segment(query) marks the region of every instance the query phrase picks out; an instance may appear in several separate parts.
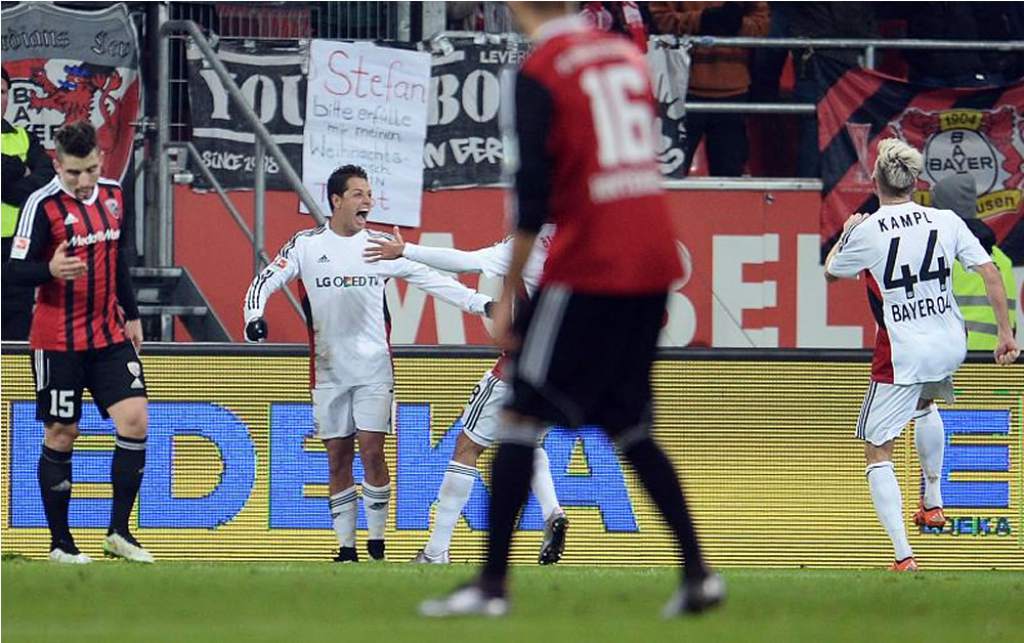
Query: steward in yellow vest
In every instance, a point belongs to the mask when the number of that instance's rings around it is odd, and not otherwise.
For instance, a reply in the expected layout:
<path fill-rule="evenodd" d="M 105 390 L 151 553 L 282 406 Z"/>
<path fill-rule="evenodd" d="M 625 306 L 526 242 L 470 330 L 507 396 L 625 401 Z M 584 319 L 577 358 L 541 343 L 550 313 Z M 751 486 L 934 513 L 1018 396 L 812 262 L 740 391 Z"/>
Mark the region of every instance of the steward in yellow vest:
<path fill-rule="evenodd" d="M 968 334 L 968 350 L 994 350 L 997 345 L 997 325 L 995 313 L 989 303 L 983 281 L 980 275 L 964 270 L 959 262 L 955 262 L 953 270 L 953 293 L 963 316 Z M 996 245 L 986 246 L 1002 277 L 1007 296 L 1010 323 L 1016 333 L 1016 305 L 1017 287 L 1012 270 L 1012 263 L 1008 256 Z"/>
<path fill-rule="evenodd" d="M 992 258 L 1001 275 L 1007 296 L 1010 324 L 1016 329 L 1016 308 L 1017 286 L 1012 270 L 1012 261 L 995 243 L 996 238 L 992 230 L 983 222 L 976 218 L 976 190 L 974 178 L 969 173 L 947 177 L 937 182 L 933 189 L 933 205 L 938 208 L 952 210 L 962 218 L 967 226 Z M 998 344 L 996 315 L 989 302 L 982 277 L 974 272 L 966 271 L 959 262 L 954 262 L 952 277 L 953 293 L 964 319 L 968 335 L 968 350 L 994 350 Z"/>
<path fill-rule="evenodd" d="M 8 261 L 19 218 L 21 208 L 31 194 L 51 181 L 55 173 L 51 159 L 34 136 L 25 129 L 12 126 L 6 119 L 10 79 L 5 68 L 2 73 L 2 112 L 5 118 L 2 122 L 2 222 L 2 262 Z M 31 321 L 34 291 L 14 284 L 8 277 L 9 271 L 3 269 L 2 299 L 2 340 L 27 340 Z"/>

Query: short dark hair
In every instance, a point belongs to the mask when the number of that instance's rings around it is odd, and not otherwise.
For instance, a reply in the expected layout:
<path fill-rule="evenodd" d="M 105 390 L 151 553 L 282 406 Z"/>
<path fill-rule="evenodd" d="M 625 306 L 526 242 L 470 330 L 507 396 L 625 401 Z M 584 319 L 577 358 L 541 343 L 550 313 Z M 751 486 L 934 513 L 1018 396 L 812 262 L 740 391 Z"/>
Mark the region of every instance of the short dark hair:
<path fill-rule="evenodd" d="M 57 132 L 54 137 L 56 148 L 58 155 L 68 155 L 80 158 L 88 157 L 97 147 L 97 137 L 95 127 L 85 119 L 62 126 Z"/>
<path fill-rule="evenodd" d="M 7 71 L 6 68 L 1 68 L 0 69 L 2 69 L 2 78 L 3 82 L 7 83 L 8 87 L 9 89 L 11 85 L 11 81 Z"/>
<path fill-rule="evenodd" d="M 327 190 L 328 202 L 333 194 L 337 194 L 342 197 L 347 188 L 348 178 L 357 177 L 368 180 L 367 172 L 361 167 L 356 165 L 345 165 L 336 169 L 330 176 L 327 183 Z"/>

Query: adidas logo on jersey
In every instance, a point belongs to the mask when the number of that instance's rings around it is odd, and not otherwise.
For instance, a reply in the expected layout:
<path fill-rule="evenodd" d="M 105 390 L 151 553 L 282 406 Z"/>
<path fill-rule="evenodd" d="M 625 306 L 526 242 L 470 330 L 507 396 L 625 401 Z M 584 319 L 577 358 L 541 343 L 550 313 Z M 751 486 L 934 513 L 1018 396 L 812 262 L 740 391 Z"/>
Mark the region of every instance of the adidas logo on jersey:
<path fill-rule="evenodd" d="M 327 255 L 325 254 L 320 257 L 317 261 L 317 263 L 321 263 L 321 264 L 325 263 L 329 263 L 330 261 Z"/>
<path fill-rule="evenodd" d="M 66 225 L 72 225 L 80 221 L 72 213 L 68 213 L 63 222 Z"/>

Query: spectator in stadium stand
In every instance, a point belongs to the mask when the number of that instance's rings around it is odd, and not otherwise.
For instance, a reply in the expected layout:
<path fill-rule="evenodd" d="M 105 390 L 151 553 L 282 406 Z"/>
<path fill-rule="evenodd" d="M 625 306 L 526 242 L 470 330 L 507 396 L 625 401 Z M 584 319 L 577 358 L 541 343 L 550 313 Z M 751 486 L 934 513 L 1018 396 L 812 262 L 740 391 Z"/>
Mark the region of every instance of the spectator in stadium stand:
<path fill-rule="evenodd" d="M 604 31 L 619 33 L 631 39 L 642 52 L 647 52 L 649 28 L 651 18 L 648 3 L 626 2 L 584 2 L 580 13 L 592 27 Z"/>
<path fill-rule="evenodd" d="M 650 11 L 657 31 L 664 34 L 761 37 L 767 36 L 769 29 L 769 10 L 766 2 L 650 2 Z M 706 141 L 709 173 L 713 176 L 742 176 L 749 154 L 745 115 L 737 113 L 695 113 L 689 110 L 686 115 L 687 155 L 684 164 L 688 172 L 695 150 L 703 137 Z M 747 100 L 751 81 L 749 67 L 750 53 L 748 49 L 728 47 L 695 47 L 693 51 L 687 100 L 710 102 L 742 102 Z"/>
<path fill-rule="evenodd" d="M 1002 277 L 1006 294 L 1011 327 L 1016 330 L 1016 297 L 1018 291 L 1011 260 L 995 243 L 995 234 L 987 224 L 976 218 L 977 191 L 975 179 L 970 173 L 949 175 L 937 182 L 932 189 L 932 205 L 937 208 L 951 210 L 961 217 L 989 255 Z M 953 293 L 964 319 L 964 324 L 968 333 L 967 350 L 994 350 L 998 343 L 996 315 L 987 300 L 984 280 L 976 273 L 966 271 L 958 260 L 953 267 Z"/>
<path fill-rule="evenodd" d="M 21 209 L 30 194 L 50 182 L 55 177 L 52 160 L 42 147 L 35 135 L 23 128 L 13 126 L 6 119 L 11 83 L 7 70 L 2 70 L 2 165 L 2 262 L 9 261 L 13 238 L 18 222 Z M 28 341 L 31 323 L 35 289 L 15 284 L 5 264 L 2 274 L 2 319 L 0 335 L 4 341 Z"/>
<path fill-rule="evenodd" d="M 512 196 L 514 225 L 511 261 L 493 320 L 496 342 L 512 352 L 511 395 L 505 400 L 505 419 L 492 469 L 487 560 L 477 579 L 444 597 L 420 604 L 420 614 L 432 617 L 467 615 L 501 616 L 507 613 L 506 584 L 514 523 L 528 495 L 538 436 L 549 426 L 601 426 L 630 464 L 675 536 L 684 558 L 680 588 L 662 611 L 666 617 L 705 610 L 724 599 L 724 583 L 704 562 L 684 496 L 672 464 L 650 434 L 653 424 L 650 373 L 669 289 L 683 274 L 655 152 L 653 133 L 655 107 L 645 58 L 626 40 L 591 28 L 581 16 L 566 15 L 576 3 L 548 2 L 510 2 L 515 19 L 535 44 L 515 78 L 514 117 L 504 119 L 505 135 L 519 152 Z M 524 270 L 544 223 L 557 225 L 533 303 L 512 324 L 512 303 L 522 288 Z M 641 216 L 644 224 L 622 235 L 622 216 L 628 212 Z"/>
<path fill-rule="evenodd" d="M 1010 365 L 1020 356 L 1009 322 L 1004 284 L 989 255 L 960 218 L 948 211 L 920 205 L 910 200 L 924 164 L 921 153 L 897 138 L 886 138 L 879 143 L 872 177 L 880 205 L 876 213 L 851 215 L 825 263 L 825 280 L 866 277 L 869 303 L 878 327 L 870 382 L 856 427 L 856 436 L 864 442 L 865 472 L 875 510 L 894 547 L 895 559 L 889 569 L 896 572 L 913 572 L 919 569 L 906 535 L 901 494 L 892 459 L 895 442 L 911 419 L 915 424 L 915 441 L 924 479 L 923 494 L 912 520 L 920 527 L 941 529 L 946 523 L 940 486 L 946 437 L 942 418 L 933 400 L 955 401 L 952 377 L 968 352 L 963 319 L 951 294 L 950 276 L 954 259 L 978 273 L 983 279 L 989 305 L 995 310 L 998 340 L 992 356 L 998 365 Z"/>
<path fill-rule="evenodd" d="M 902 16 L 907 22 L 907 38 L 958 41 L 994 41 L 1017 40 L 1024 38 L 1024 10 L 1019 2 L 929 2 L 925 3 L 899 3 L 903 10 Z M 1024 72 L 1024 53 L 1018 51 L 942 50 L 913 49 L 902 52 L 909 68 L 908 76 L 911 82 L 935 87 L 968 87 L 1006 84 L 1020 78 Z"/>
<path fill-rule="evenodd" d="M 45 425 L 38 475 L 44 510 L 51 535 L 50 560 L 60 563 L 83 564 L 92 561 L 76 547 L 67 519 L 72 489 L 72 449 L 79 432 L 83 388 L 89 389 L 102 417 L 113 419 L 116 431 L 111 469 L 113 498 L 110 522 L 103 548 L 106 554 L 137 562 L 152 563 L 153 559 L 129 531 L 129 519 L 142 480 L 145 463 L 148 422 L 147 390 L 138 354 L 143 335 L 125 251 L 127 236 L 121 228 L 128 206 L 118 181 L 101 177 L 103 155 L 97 144 L 96 131 L 87 120 L 63 126 L 55 135 L 57 177 L 29 196 L 23 207 L 7 268 L 20 285 L 39 288 L 30 337 L 33 371 L 36 384 L 36 418 Z"/>
<path fill-rule="evenodd" d="M 354 448 L 357 437 L 363 470 L 362 493 L 368 531 L 367 552 L 373 560 L 385 559 L 385 532 L 391 494 L 391 480 L 384 454 L 385 437 L 391 432 L 394 377 L 389 339 L 390 320 L 385 301 L 385 283 L 395 276 L 468 313 L 485 314 L 492 301 L 452 279 L 406 259 L 372 264 L 362 259 L 370 238 L 381 233 L 366 230 L 366 222 L 373 205 L 373 194 L 364 168 L 348 164 L 335 170 L 327 181 L 327 193 L 333 211 L 327 225 L 301 231 L 285 244 L 275 259 L 251 283 L 244 302 L 245 337 L 248 342 L 263 342 L 269 334 L 263 315 L 269 296 L 296 278 L 301 280 L 305 315 L 310 338 L 310 387 L 315 435 L 324 442 L 329 466 L 329 506 L 340 547 L 335 562 L 358 562 L 355 544 L 358 496 L 353 475 Z"/>
<path fill-rule="evenodd" d="M 505 2 L 474 2 L 456 1 L 445 3 L 447 29 L 457 31 L 474 31 L 499 34 L 514 32 L 508 9 Z"/>
<path fill-rule="evenodd" d="M 771 2 L 770 6 L 771 14 L 771 37 L 790 38 L 813 38 L 874 39 L 880 36 L 873 2 Z M 815 58 L 827 58 L 851 67 L 863 65 L 863 50 L 853 49 L 802 48 L 790 50 L 767 48 L 759 48 L 752 51 L 752 99 L 773 101 L 778 99 L 779 79 L 787 55 L 792 55 L 794 73 L 793 100 L 799 103 L 816 103 L 820 100 L 822 88 L 816 73 Z M 799 115 L 800 128 L 797 163 L 798 177 L 815 178 L 820 177 L 820 153 L 818 147 L 816 114 Z"/>

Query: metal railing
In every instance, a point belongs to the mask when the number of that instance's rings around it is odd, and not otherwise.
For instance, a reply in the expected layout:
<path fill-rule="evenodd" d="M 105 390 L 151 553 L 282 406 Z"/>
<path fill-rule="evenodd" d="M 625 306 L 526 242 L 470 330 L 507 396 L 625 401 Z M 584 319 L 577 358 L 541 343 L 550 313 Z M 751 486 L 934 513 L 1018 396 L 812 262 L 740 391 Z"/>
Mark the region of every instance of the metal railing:
<path fill-rule="evenodd" d="M 205 60 L 217 75 L 243 118 L 254 131 L 256 144 L 255 216 L 254 231 L 250 230 L 220 185 L 206 167 L 192 143 L 185 146 L 236 221 L 253 245 L 254 259 L 254 274 L 270 261 L 264 249 L 264 223 L 265 177 L 262 170 L 265 152 L 269 152 L 279 165 L 284 179 L 297 194 L 318 224 L 323 225 L 326 220 L 318 202 L 309 192 L 287 158 L 246 99 L 237 85 L 196 23 L 189 21 L 168 20 L 161 25 L 158 52 L 158 120 L 157 141 L 158 155 L 156 184 L 158 190 L 157 225 L 160 235 L 157 260 L 157 266 L 169 266 L 173 264 L 173 222 L 172 185 L 169 169 L 168 151 L 182 147 L 182 143 L 171 143 L 170 135 L 169 88 L 170 80 L 169 57 L 170 33 L 185 33 L 190 36 Z M 287 289 L 289 301 L 301 316 L 301 307 Z"/>
<path fill-rule="evenodd" d="M 176 143 L 168 143 L 170 150 L 176 147 L 185 151 L 212 187 L 231 216 L 253 248 L 254 256 L 254 275 L 272 260 L 265 250 L 264 221 L 264 203 L 262 198 L 256 198 L 254 213 L 254 230 L 249 228 L 240 212 L 214 175 L 203 161 L 198 150 L 192 142 Z M 293 309 L 302 316 L 302 306 L 289 288 L 283 288 L 284 292 Z M 257 172 L 255 195 L 264 193 L 263 174 Z M 262 145 L 257 138 L 256 144 L 258 161 L 262 163 L 263 157 Z"/>
<path fill-rule="evenodd" d="M 407 1 L 397 2 L 370 1 L 362 2 L 335 1 L 324 2 L 232 3 L 206 2 L 174 2 L 167 8 L 165 20 L 190 20 L 221 41 L 295 40 L 313 38 L 340 39 L 360 39 L 409 41 L 412 37 L 412 3 Z M 189 140 L 188 68 L 184 35 L 173 35 L 170 56 L 172 75 L 170 82 L 171 140 Z"/>
<path fill-rule="evenodd" d="M 170 46 L 181 47 L 182 35 L 192 38 L 203 57 L 217 75 L 255 134 L 255 168 L 262 168 L 265 154 L 270 153 L 280 165 L 285 179 L 306 205 L 318 223 L 324 223 L 323 213 L 225 68 L 196 21 L 170 19 L 164 4 L 158 51 L 158 111 L 157 148 L 161 150 L 156 163 L 158 198 L 156 219 L 158 238 L 155 266 L 173 265 L 173 211 L 168 152 L 175 149 L 183 150 L 191 156 L 253 247 L 253 268 L 256 273 L 270 260 L 264 248 L 266 175 L 257 170 L 254 181 L 254 224 L 251 230 L 220 184 L 201 160 L 195 147 L 187 141 L 186 124 L 172 122 L 172 114 L 183 114 L 182 109 L 171 109 L 171 88 L 176 82 L 179 102 L 188 80 L 171 77 Z M 675 36 L 675 46 L 805 49 L 851 49 L 864 51 L 864 67 L 874 68 L 878 49 L 891 49 L 971 51 L 1024 51 L 1024 41 L 967 41 L 854 39 L 713 37 L 715 36 Z M 694 101 L 687 104 L 687 110 L 696 113 L 788 114 L 814 114 L 816 109 L 815 103 L 771 102 L 710 102 Z M 764 182 L 746 180 L 705 181 L 700 185 L 693 179 L 671 182 L 670 188 L 730 189 L 749 188 Z M 395 8 L 395 34 L 367 34 L 362 37 L 409 38 L 410 2 L 399 2 Z M 773 189 L 819 189 L 820 181 L 783 179 L 770 183 Z M 317 37 L 354 37 L 333 33 L 324 26 L 322 16 L 313 18 Z M 476 36 L 489 37 L 475 32 L 441 32 L 434 37 L 435 42 L 447 37 Z M 290 303 L 301 316 L 301 307 L 290 291 L 286 291 Z M 172 136 L 172 127 L 180 126 L 177 136 Z M 359 3 L 326 3 L 329 12 L 332 5 Z M 385 31 L 390 31 L 392 23 L 389 16 Z M 519 39 L 518 34 L 502 34 L 506 37 Z M 333 23 L 329 13 L 326 24 Z"/>
<path fill-rule="evenodd" d="M 874 69 L 876 65 L 876 54 L 879 49 L 970 51 L 998 51 L 1003 52 L 1024 51 L 1024 41 L 953 41 L 914 39 L 898 39 L 894 40 L 872 39 L 775 38 L 695 36 L 677 36 L 677 44 L 681 46 L 704 47 L 778 48 L 787 49 L 843 49 L 862 50 L 864 54 L 864 68 Z M 696 113 L 794 114 L 814 114 L 816 109 L 815 103 L 720 102 L 710 102 L 694 101 L 687 103 L 687 110 Z"/>

